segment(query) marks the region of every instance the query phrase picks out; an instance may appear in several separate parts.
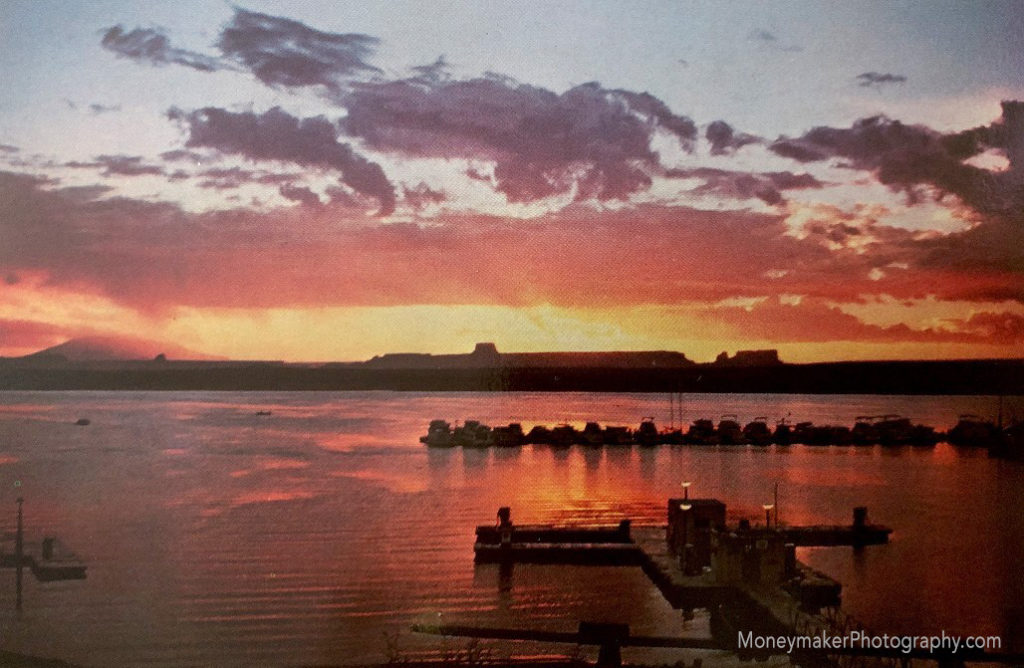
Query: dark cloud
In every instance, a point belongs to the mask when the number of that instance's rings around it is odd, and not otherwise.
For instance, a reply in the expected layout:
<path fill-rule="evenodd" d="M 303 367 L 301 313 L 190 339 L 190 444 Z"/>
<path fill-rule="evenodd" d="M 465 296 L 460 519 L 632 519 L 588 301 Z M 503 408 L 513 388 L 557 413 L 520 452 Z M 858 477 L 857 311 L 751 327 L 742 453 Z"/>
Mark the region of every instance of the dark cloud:
<path fill-rule="evenodd" d="M 159 175 L 164 173 L 163 167 L 144 163 L 142 156 L 110 155 L 102 155 L 94 158 L 92 162 L 72 161 L 64 163 L 65 167 L 84 169 L 100 169 L 103 176 L 111 176 L 115 175 L 126 176 Z"/>
<path fill-rule="evenodd" d="M 121 111 L 121 105 L 104 105 L 97 103 L 93 103 L 89 105 L 89 109 L 92 114 L 96 115 Z"/>
<path fill-rule="evenodd" d="M 438 204 L 444 202 L 447 198 L 444 192 L 431 189 L 423 182 L 412 188 L 403 185 L 403 200 L 414 209 L 419 210 L 430 204 Z"/>
<path fill-rule="evenodd" d="M 0 144 L 0 152 L 9 153 L 15 153 L 20 152 L 20 148 L 12 145 Z"/>
<path fill-rule="evenodd" d="M 361 201 L 348 190 L 339 186 L 330 186 L 325 189 L 325 194 L 329 199 L 330 204 L 352 209 L 358 209 L 366 206 Z"/>
<path fill-rule="evenodd" d="M 5 275 L 4 280 L 5 285 L 17 285 L 21 280 L 17 273 L 11 272 Z"/>
<path fill-rule="evenodd" d="M 465 175 L 469 178 L 478 181 L 490 184 L 493 184 L 493 179 L 491 175 L 483 172 L 475 168 L 470 168 L 465 171 Z"/>
<path fill-rule="evenodd" d="M 650 94 L 606 89 L 595 83 L 583 84 L 560 94 L 500 77 L 491 76 L 469 80 L 441 80 L 430 82 L 407 80 L 356 85 L 343 101 L 349 112 L 342 125 L 345 131 L 379 150 L 417 156 L 493 160 L 495 187 L 511 201 L 531 201 L 577 189 L 577 198 L 622 199 L 651 185 L 650 172 L 657 167 L 658 157 L 649 144 L 657 129 L 674 135 L 686 149 L 691 149 L 697 133 L 693 120 L 672 113 L 668 106 Z"/>
<path fill-rule="evenodd" d="M 267 85 L 292 87 L 321 85 L 334 92 L 338 92 L 342 81 L 356 74 L 381 71 L 365 61 L 373 52 L 379 40 L 369 35 L 321 32 L 296 21 L 236 8 L 232 20 L 222 31 L 217 45 L 225 56 L 240 64 Z"/>
<path fill-rule="evenodd" d="M 873 171 L 880 182 L 907 193 L 913 202 L 917 196 L 916 186 L 930 185 L 942 192 L 955 194 L 979 213 L 1020 217 L 1024 209 L 1024 102 L 1003 102 L 1003 116 L 993 124 L 958 133 L 944 135 L 924 126 L 911 126 L 880 116 L 859 120 L 849 129 L 817 127 L 798 139 L 780 138 L 770 148 L 781 155 L 805 162 L 842 156 L 853 168 Z M 964 160 L 989 149 L 998 149 L 1004 152 L 1010 162 L 1008 170 L 996 172 L 966 164 Z"/>
<path fill-rule="evenodd" d="M 449 65 L 444 55 L 440 55 L 436 61 L 428 65 L 415 66 L 410 69 L 414 73 L 414 77 L 410 80 L 424 83 L 435 83 L 450 78 Z"/>
<path fill-rule="evenodd" d="M 148 175 L 159 175 L 164 173 L 163 169 L 156 165 L 145 164 L 141 156 L 109 155 L 102 155 L 95 158 L 96 162 L 103 168 L 104 176 L 119 175 L 131 176 Z"/>
<path fill-rule="evenodd" d="M 167 151 L 160 154 L 161 158 L 167 161 L 188 161 L 198 163 L 200 163 L 206 159 L 205 156 L 194 151 L 179 149 L 174 149 L 176 150 Z"/>
<path fill-rule="evenodd" d="M 783 44 L 774 33 L 764 29 L 754 29 L 749 32 L 747 36 L 749 40 L 757 42 L 767 47 L 781 51 L 788 52 L 799 52 L 803 50 L 801 46 L 789 44 Z"/>
<path fill-rule="evenodd" d="M 241 155 L 254 160 L 275 160 L 289 162 L 308 167 L 320 167 L 336 170 L 341 173 L 341 181 L 358 192 L 376 198 L 380 204 L 380 215 L 393 213 L 395 202 L 394 190 L 380 166 L 355 153 L 349 145 L 337 142 L 337 128 L 324 117 L 298 119 L 276 107 L 262 114 L 249 112 L 237 113 L 211 107 L 191 112 L 172 109 L 169 116 L 186 124 L 191 132 L 186 146 L 212 148 L 222 152 Z"/>
<path fill-rule="evenodd" d="M 863 341 L 933 343 L 962 343 L 1008 345 L 1024 342 L 1024 317 L 1011 313 L 977 313 L 966 320 L 958 319 L 945 320 L 942 327 L 912 328 L 905 324 L 882 326 L 868 323 L 821 298 L 804 299 L 798 304 L 782 303 L 778 297 L 772 297 L 751 307 L 707 307 L 699 313 L 714 333 L 725 337 L 735 336 L 739 333 L 749 338 L 785 342 Z M 714 331 L 721 327 L 729 328 L 725 331 Z"/>
<path fill-rule="evenodd" d="M 292 20 L 237 8 L 230 22 L 222 29 L 217 45 L 224 57 L 218 60 L 172 47 L 166 36 L 156 30 L 111 28 L 103 38 L 104 46 L 124 56 L 159 64 L 171 61 L 206 70 L 238 65 L 272 87 L 320 87 L 320 92 L 349 112 L 343 123 L 345 131 L 380 150 L 431 157 L 467 157 L 494 161 L 494 186 L 511 201 L 525 202 L 576 190 L 578 199 L 622 199 L 649 187 L 659 159 L 650 142 L 656 132 L 665 132 L 677 138 L 686 150 L 691 150 L 698 131 L 691 119 L 673 113 L 666 104 L 651 94 L 602 88 L 598 83 L 583 84 L 561 94 L 522 84 L 498 74 L 467 80 L 452 80 L 443 55 L 431 64 L 412 68 L 413 76 L 404 80 L 355 81 L 382 72 L 367 61 L 379 41 L 370 35 L 323 32 Z M 354 158 L 346 161 L 346 183 L 360 192 L 381 196 L 383 209 L 389 206 L 377 165 Z M 715 142 L 722 151 L 751 141 L 744 134 Z M 301 164 L 323 164 L 319 159 Z M 237 146 L 231 151 L 246 153 Z"/>
<path fill-rule="evenodd" d="M 728 123 L 719 120 L 711 123 L 706 129 L 705 136 L 711 146 L 711 155 L 724 155 L 745 145 L 761 141 L 758 137 L 743 133 L 736 133 Z"/>
<path fill-rule="evenodd" d="M 880 73 L 872 71 L 863 73 L 856 77 L 861 87 L 869 87 L 873 86 L 878 87 L 888 84 L 898 84 L 906 82 L 907 78 L 905 76 L 888 73 Z"/>
<path fill-rule="evenodd" d="M 706 182 L 692 191 L 698 194 L 713 194 L 740 199 L 758 198 L 770 205 L 781 204 L 784 200 L 780 191 L 794 189 L 821 188 L 823 184 L 809 174 L 796 174 L 789 172 L 775 172 L 757 173 L 733 171 L 712 168 L 669 169 L 664 174 L 670 178 L 700 178 Z"/>
<path fill-rule="evenodd" d="M 319 196 L 310 189 L 306 187 L 298 186 L 291 184 L 285 184 L 279 187 L 279 193 L 285 198 L 289 200 L 298 202 L 304 206 L 317 206 L 321 204 Z"/>
<path fill-rule="evenodd" d="M 118 25 L 110 28 L 106 31 L 101 41 L 102 46 L 119 56 L 156 65 L 177 64 L 201 71 L 212 72 L 223 68 L 223 63 L 216 58 L 171 46 L 169 39 L 160 30 L 137 28 L 126 32 L 122 26 Z"/>
<path fill-rule="evenodd" d="M 778 41 L 776 36 L 772 33 L 763 29 L 755 29 L 748 33 L 748 39 L 758 41 L 769 42 L 773 43 Z"/>
<path fill-rule="evenodd" d="M 248 184 L 281 185 L 291 183 L 302 176 L 296 173 L 280 173 L 249 170 L 235 166 L 228 168 L 212 168 L 204 170 L 197 174 L 205 179 L 198 183 L 198 187 L 218 189 L 233 189 Z"/>

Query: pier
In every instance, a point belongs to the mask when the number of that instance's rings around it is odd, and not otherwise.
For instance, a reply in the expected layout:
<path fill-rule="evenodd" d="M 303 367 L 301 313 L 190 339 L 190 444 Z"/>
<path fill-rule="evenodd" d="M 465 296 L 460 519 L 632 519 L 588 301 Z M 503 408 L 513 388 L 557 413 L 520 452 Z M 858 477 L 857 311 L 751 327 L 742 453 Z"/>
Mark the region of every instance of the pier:
<path fill-rule="evenodd" d="M 867 508 L 855 507 L 852 524 L 772 528 L 766 505 L 766 524 L 752 528 L 748 520 L 731 527 L 725 524 L 725 504 L 715 499 L 692 499 L 688 496 L 668 500 L 668 524 L 660 526 L 633 526 L 628 518 L 616 525 L 592 527 L 513 524 L 510 507 L 499 508 L 497 525 L 477 527 L 474 549 L 476 563 L 534 563 L 639 566 L 673 608 L 687 612 L 700 608 L 711 611 L 711 638 L 671 638 L 631 636 L 628 625 L 581 622 L 577 633 L 452 626 L 415 626 L 417 632 L 477 638 L 542 641 L 601 646 L 597 666 L 611 668 L 621 665 L 620 647 L 669 647 L 733 651 L 740 660 L 765 660 L 779 652 L 739 647 L 738 639 L 740 631 L 766 637 L 836 635 L 842 631 L 830 617 L 840 606 L 841 584 L 795 559 L 795 546 L 861 546 L 887 543 L 893 529 L 867 522 Z M 967 661 L 1022 665 L 1022 655 L 974 651 L 960 653 L 886 650 L 858 647 L 802 649 L 789 656 L 796 666 L 834 666 L 837 656 L 934 661 L 941 668 L 962 668 Z"/>
<path fill-rule="evenodd" d="M 0 568 L 14 568 L 16 573 L 16 609 L 20 610 L 22 606 L 22 591 L 23 569 L 28 568 L 38 582 L 85 579 L 87 566 L 83 561 L 55 537 L 47 536 L 38 541 L 26 541 L 24 536 L 23 515 L 23 499 L 19 496 L 18 501 L 16 532 L 0 536 Z"/>
<path fill-rule="evenodd" d="M 628 518 L 613 526 L 583 527 L 513 524 L 510 507 L 499 508 L 496 526 L 477 526 L 474 550 L 476 563 L 531 563 L 639 566 L 671 606 L 687 613 L 700 607 L 712 612 L 712 637 L 699 641 L 721 649 L 735 649 L 736 629 L 751 630 L 763 635 L 791 635 L 829 628 L 819 612 L 822 608 L 839 607 L 842 584 L 796 560 L 795 545 L 859 545 L 887 543 L 891 528 L 867 524 L 867 509 L 856 508 L 852 525 L 772 528 L 770 523 L 752 528 L 747 520 L 733 527 L 725 524 L 725 504 L 715 499 L 690 499 L 668 499 L 668 524 L 661 526 L 633 526 Z"/>
<path fill-rule="evenodd" d="M 725 505 L 714 499 L 669 499 L 669 524 L 665 526 L 635 526 L 627 519 L 612 527 L 567 527 L 512 524 L 510 507 L 499 509 L 497 526 L 477 526 L 474 551 L 476 563 L 526 563 L 640 566 L 670 604 L 683 610 L 752 604 L 751 591 L 771 586 L 785 590 L 801 610 L 815 610 L 839 604 L 841 584 L 795 560 L 795 547 L 884 544 L 893 530 L 888 527 L 866 524 L 866 509 L 856 508 L 851 526 L 772 527 L 751 528 L 747 522 L 735 527 L 725 526 Z M 788 609 L 775 618 L 791 620 L 793 611 Z"/>

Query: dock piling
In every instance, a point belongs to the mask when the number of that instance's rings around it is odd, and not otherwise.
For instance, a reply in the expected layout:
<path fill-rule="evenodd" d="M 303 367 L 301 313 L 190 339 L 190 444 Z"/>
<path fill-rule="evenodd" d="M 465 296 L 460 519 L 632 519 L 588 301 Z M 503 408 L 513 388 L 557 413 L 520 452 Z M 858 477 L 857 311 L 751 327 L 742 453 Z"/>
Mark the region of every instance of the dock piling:
<path fill-rule="evenodd" d="M 23 497 L 18 497 L 16 501 L 18 505 L 15 549 L 16 571 L 16 601 L 15 606 L 17 611 L 22 611 L 23 573 L 24 550 L 23 543 Z"/>

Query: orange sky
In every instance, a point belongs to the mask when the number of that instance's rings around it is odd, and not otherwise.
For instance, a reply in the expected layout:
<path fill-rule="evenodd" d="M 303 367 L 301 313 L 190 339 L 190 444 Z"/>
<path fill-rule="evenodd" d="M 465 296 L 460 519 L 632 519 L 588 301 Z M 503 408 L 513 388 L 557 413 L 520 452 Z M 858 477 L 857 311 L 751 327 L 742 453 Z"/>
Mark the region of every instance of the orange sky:
<path fill-rule="evenodd" d="M 509 58 L 507 75 L 476 67 L 471 44 L 458 65 L 432 55 L 426 66 L 394 61 L 397 35 L 345 32 L 331 16 L 294 18 L 229 7 L 216 8 L 219 39 L 203 41 L 194 20 L 169 10 L 161 14 L 175 29 L 146 28 L 144 7 L 82 9 L 83 32 L 57 47 L 66 65 L 49 92 L 18 78 L 0 122 L 0 356 L 19 356 L 80 336 L 129 336 L 176 344 L 204 354 L 239 359 L 356 360 L 387 352 L 466 352 L 478 341 L 494 341 L 501 351 L 670 349 L 706 362 L 725 349 L 778 348 L 786 361 L 913 358 L 1020 357 L 1024 337 L 1024 103 L 1010 76 L 977 56 L 964 57 L 980 78 L 974 89 L 928 78 L 929 40 L 872 45 L 908 72 L 873 71 L 860 50 L 837 54 L 824 43 L 788 41 L 755 25 L 737 33 L 735 45 L 708 62 L 747 58 L 743 77 L 712 83 L 699 60 L 671 58 L 639 88 L 556 80 L 531 61 Z M 801 88 L 803 96 L 764 91 L 762 114 L 734 102 L 760 76 Z M 26 58 L 46 68 L 39 43 L 0 48 L 5 72 Z M 590 61 L 586 45 L 564 67 L 579 74 L 603 67 L 615 81 L 614 63 Z M 680 68 L 708 93 L 683 99 L 674 85 Z M 671 35 L 652 27 L 650 56 Z M 924 28 L 946 30 L 922 14 Z"/>

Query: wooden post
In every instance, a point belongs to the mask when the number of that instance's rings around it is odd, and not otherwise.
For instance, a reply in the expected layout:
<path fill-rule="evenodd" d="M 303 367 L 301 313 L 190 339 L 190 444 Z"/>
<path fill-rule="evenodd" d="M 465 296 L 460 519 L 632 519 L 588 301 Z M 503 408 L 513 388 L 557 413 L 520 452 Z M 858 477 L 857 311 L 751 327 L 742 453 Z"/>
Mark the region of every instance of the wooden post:
<path fill-rule="evenodd" d="M 775 529 L 778 530 L 779 504 L 778 496 L 779 484 L 780 483 L 776 482 L 774 488 L 774 509 Z"/>
<path fill-rule="evenodd" d="M 23 498 L 18 496 L 17 501 L 18 506 L 17 517 L 17 523 L 15 549 L 16 571 L 16 610 L 21 611 L 22 607 L 23 571 L 23 561 L 24 557 L 23 540 L 23 512 L 22 510 Z"/>

